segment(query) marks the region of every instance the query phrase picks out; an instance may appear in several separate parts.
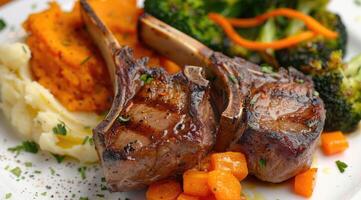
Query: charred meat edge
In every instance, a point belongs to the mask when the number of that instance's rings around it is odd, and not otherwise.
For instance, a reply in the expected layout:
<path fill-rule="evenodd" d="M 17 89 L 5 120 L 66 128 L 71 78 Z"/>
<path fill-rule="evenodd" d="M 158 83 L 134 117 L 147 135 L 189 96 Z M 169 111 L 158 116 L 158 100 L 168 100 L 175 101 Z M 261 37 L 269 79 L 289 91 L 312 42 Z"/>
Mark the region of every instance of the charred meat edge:
<path fill-rule="evenodd" d="M 252 174 L 265 181 L 272 182 L 281 182 L 310 167 L 313 153 L 323 128 L 325 117 L 325 112 L 322 100 L 317 96 L 313 95 L 314 91 L 312 81 L 299 72 L 293 73 L 295 70 L 291 69 L 289 73 L 281 68 L 280 72 L 272 75 L 264 76 L 259 67 L 240 58 L 231 59 L 219 53 L 214 52 L 194 39 L 153 17 L 145 13 L 139 20 L 139 36 L 142 42 L 180 64 L 194 64 L 205 67 L 208 75 L 208 79 L 212 79 L 213 75 L 221 79 L 221 83 L 213 84 L 212 87 L 213 93 L 226 90 L 226 94 L 216 94 L 212 97 L 216 100 L 219 95 L 228 97 L 228 104 L 223 107 L 218 105 L 218 112 L 222 113 L 220 127 L 216 143 L 216 150 L 221 151 L 225 150 L 230 146 L 242 144 L 237 149 L 243 148 L 243 152 L 249 157 L 248 165 Z M 267 82 L 285 84 L 294 84 L 297 78 L 307 81 L 304 87 L 310 87 L 307 95 L 299 97 L 309 99 L 308 104 L 314 107 L 314 115 L 316 122 L 308 134 L 304 133 L 298 136 L 283 135 L 282 132 L 273 134 L 268 130 L 255 130 L 248 124 L 247 120 L 250 105 L 245 105 L 249 97 L 245 96 L 244 90 L 260 87 Z M 269 164 L 263 168 L 259 168 L 259 160 L 256 160 L 263 154 L 263 150 L 270 152 L 279 152 L 279 149 L 284 150 L 283 154 L 269 158 Z M 244 83 L 244 80 L 237 80 L 240 74 L 246 70 L 246 74 L 256 77 L 260 77 L 260 80 L 251 80 L 252 83 Z M 295 146 L 280 141 L 274 140 L 275 135 L 277 137 L 289 137 L 288 139 L 295 141 Z M 257 139 L 262 134 L 261 141 L 250 143 L 253 139 Z M 287 166 L 287 160 L 292 160 L 291 165 Z M 297 140 L 301 140 L 302 144 L 298 147 Z M 268 145 L 267 142 L 274 142 L 272 146 Z M 228 81 L 229 77 L 233 77 L 233 81 Z M 249 84 L 245 89 L 244 84 Z M 269 136 L 263 135 L 269 132 Z M 266 143 L 263 147 L 262 141 Z M 276 163 L 283 163 L 281 166 Z M 261 151 L 256 151 L 258 147 Z M 241 136 L 245 134 L 246 138 Z"/>
<path fill-rule="evenodd" d="M 119 172 L 118 166 L 121 162 L 107 162 L 107 160 L 121 160 L 119 153 L 106 149 L 104 134 L 111 130 L 114 124 L 120 115 L 127 102 L 134 97 L 141 87 L 140 75 L 139 71 L 147 71 L 145 65 L 147 60 L 134 60 L 130 49 L 126 47 L 121 47 L 109 30 L 96 15 L 86 0 L 81 0 L 82 15 L 85 21 L 86 27 L 88 31 L 104 57 L 111 77 L 114 88 L 115 97 L 110 111 L 104 120 L 93 130 L 95 143 L 100 159 L 105 170 L 111 173 Z M 184 76 L 190 81 L 189 87 L 193 88 L 190 99 L 191 103 L 189 113 L 197 120 L 205 120 L 208 128 L 201 127 L 203 131 L 207 130 L 202 137 L 206 138 L 213 135 L 217 129 L 214 116 L 202 116 L 205 114 L 199 114 L 197 108 L 199 105 L 200 101 L 209 101 L 209 99 L 200 99 L 201 96 L 208 95 L 203 92 L 209 89 L 209 85 L 207 80 L 203 78 L 203 68 L 191 66 L 186 66 L 183 72 Z M 167 174 L 163 176 L 154 177 L 148 180 L 129 180 L 127 179 L 123 182 L 117 182 L 116 178 L 109 183 L 111 191 L 126 191 L 143 187 L 159 179 L 168 177 L 173 174 Z M 192 159 L 193 165 L 197 163 L 197 160 L 201 159 L 213 148 L 214 138 L 209 145 L 208 142 L 205 147 L 199 144 L 196 148 L 200 148 L 202 152 L 199 158 Z M 195 117 L 193 115 L 200 115 L 202 119 Z M 209 106 L 210 102 L 206 102 L 206 107 Z M 105 176 L 112 180 L 112 177 Z M 195 157 L 199 155 L 191 155 Z M 200 93 L 196 94 L 198 90 Z"/>

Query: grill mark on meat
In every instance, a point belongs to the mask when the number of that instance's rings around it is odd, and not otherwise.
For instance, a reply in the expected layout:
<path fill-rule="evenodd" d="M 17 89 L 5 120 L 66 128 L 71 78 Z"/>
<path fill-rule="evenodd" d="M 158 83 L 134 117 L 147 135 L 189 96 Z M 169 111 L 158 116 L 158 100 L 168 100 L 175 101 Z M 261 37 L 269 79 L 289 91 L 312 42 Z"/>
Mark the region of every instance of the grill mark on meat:
<path fill-rule="evenodd" d="M 143 42 L 180 64 L 191 64 L 203 66 L 208 71 L 208 77 L 212 82 L 212 98 L 216 105 L 217 111 L 220 115 L 220 128 L 217 137 L 216 150 L 222 151 L 229 146 L 229 150 L 241 151 L 246 154 L 250 173 L 262 180 L 272 182 L 282 182 L 301 172 L 310 166 L 315 148 L 324 124 L 325 112 L 322 100 L 317 96 L 313 96 L 314 90 L 312 80 L 293 68 L 286 70 L 282 68 L 278 72 L 263 73 L 261 67 L 239 58 L 230 58 L 220 53 L 214 52 L 195 40 L 149 15 L 145 14 L 140 18 L 139 35 Z M 259 163 L 260 159 L 266 159 L 266 165 L 261 167 Z M 304 84 L 298 84 L 299 80 L 303 80 Z"/>

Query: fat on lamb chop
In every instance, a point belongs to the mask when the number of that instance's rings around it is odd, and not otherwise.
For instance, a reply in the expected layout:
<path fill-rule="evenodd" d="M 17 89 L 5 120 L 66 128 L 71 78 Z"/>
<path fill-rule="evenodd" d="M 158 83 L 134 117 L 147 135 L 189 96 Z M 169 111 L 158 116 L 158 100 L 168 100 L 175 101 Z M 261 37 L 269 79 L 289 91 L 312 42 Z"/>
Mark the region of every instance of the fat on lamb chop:
<path fill-rule="evenodd" d="M 196 165 L 214 146 L 217 127 L 217 121 L 210 99 L 209 82 L 203 77 L 204 69 L 187 65 L 182 72 L 175 75 L 170 75 L 161 68 L 151 69 L 146 67 L 147 59 L 135 60 L 129 48 L 120 46 L 104 23 L 100 20 L 86 0 L 81 0 L 82 15 L 85 21 L 87 29 L 106 61 L 113 83 L 115 95 L 111 109 L 105 119 L 93 130 L 95 144 L 105 175 L 110 191 L 127 191 L 144 187 L 156 181 L 179 174 Z"/>
<path fill-rule="evenodd" d="M 139 21 L 139 38 L 147 45 L 181 65 L 195 65 L 204 67 L 208 78 L 211 83 L 211 95 L 216 104 L 217 113 L 221 113 L 219 131 L 217 135 L 215 150 L 221 151 L 228 150 L 239 150 L 246 154 L 250 173 L 262 180 L 276 183 L 284 181 L 309 168 L 311 164 L 313 154 L 323 128 L 325 119 L 325 111 L 323 103 L 315 91 L 311 79 L 294 69 L 281 69 L 277 72 L 266 70 L 256 65 L 239 58 L 230 58 L 218 52 L 214 52 L 197 41 L 148 14 L 144 14 Z M 240 109 L 237 116 L 234 109 Z"/>

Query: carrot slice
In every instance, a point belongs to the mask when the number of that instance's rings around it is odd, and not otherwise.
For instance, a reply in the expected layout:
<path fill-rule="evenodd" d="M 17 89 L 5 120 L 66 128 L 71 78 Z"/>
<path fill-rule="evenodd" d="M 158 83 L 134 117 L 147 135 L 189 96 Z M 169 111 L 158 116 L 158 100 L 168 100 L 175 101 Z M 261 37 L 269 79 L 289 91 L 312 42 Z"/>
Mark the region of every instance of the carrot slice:
<path fill-rule="evenodd" d="M 271 42 L 261 42 L 248 40 L 240 36 L 235 30 L 232 26 L 230 22 L 224 17 L 222 15 L 211 13 L 210 15 L 209 13 L 209 18 L 222 27 L 222 28 L 230 39 L 237 44 L 251 50 L 255 50 L 262 51 L 268 49 L 273 49 L 277 50 L 287 48 L 295 45 L 301 42 L 309 40 L 315 37 L 316 35 L 313 31 L 308 31 L 302 32 L 294 36 L 292 36 L 279 40 Z"/>
<path fill-rule="evenodd" d="M 176 200 L 178 196 L 182 193 L 180 184 L 177 182 L 173 180 L 166 180 L 158 182 L 157 182 L 150 185 L 146 193 L 146 199 L 149 200 Z"/>
<path fill-rule="evenodd" d="M 280 8 L 268 12 L 258 16 L 254 18 L 244 19 L 237 19 L 233 18 L 228 20 L 233 26 L 240 27 L 251 27 L 260 25 L 266 21 L 267 19 L 278 16 L 285 16 L 285 17 L 298 19 L 304 22 L 308 29 L 318 34 L 325 36 L 325 37 L 330 39 L 334 39 L 338 37 L 338 33 L 330 30 L 324 26 L 316 20 L 310 16 L 303 13 L 299 11 L 287 8 Z"/>
<path fill-rule="evenodd" d="M 208 184 L 212 192 L 215 196 L 217 200 L 241 200 L 241 185 L 237 178 L 232 174 L 229 172 L 224 171 L 220 170 L 215 170 L 211 172 L 210 172 L 208 176 Z"/>
<path fill-rule="evenodd" d="M 325 133 L 324 132 L 321 136 L 321 140 L 323 152 L 327 155 L 331 155 L 339 153 L 345 151 L 349 146 L 347 139 L 342 132 L 338 131 L 337 132 Z"/>
<path fill-rule="evenodd" d="M 183 193 L 182 194 L 178 196 L 177 200 L 200 200 L 200 198 L 198 197 L 191 196 Z"/>
<path fill-rule="evenodd" d="M 308 198 L 309 197 L 311 197 L 313 192 L 314 188 L 316 182 L 317 168 L 313 168 L 308 170 L 307 171 L 300 174 L 295 177 L 294 188 L 295 193 Z"/>
<path fill-rule="evenodd" d="M 181 67 L 174 62 L 168 59 L 163 57 L 160 61 L 162 66 L 166 69 L 168 73 L 174 74 L 180 71 L 181 71 Z"/>
<path fill-rule="evenodd" d="M 227 171 L 232 173 L 235 177 L 237 177 L 239 181 L 243 180 L 248 174 L 248 171 L 246 159 L 244 154 L 237 152 L 226 152 L 224 153 L 216 153 L 211 155 L 211 163 L 212 169 L 219 170 Z"/>
<path fill-rule="evenodd" d="M 185 194 L 201 197 L 205 197 L 211 194 L 211 192 L 208 186 L 208 174 L 209 173 L 200 171 L 192 170 L 187 170 L 183 175 L 183 189 Z"/>

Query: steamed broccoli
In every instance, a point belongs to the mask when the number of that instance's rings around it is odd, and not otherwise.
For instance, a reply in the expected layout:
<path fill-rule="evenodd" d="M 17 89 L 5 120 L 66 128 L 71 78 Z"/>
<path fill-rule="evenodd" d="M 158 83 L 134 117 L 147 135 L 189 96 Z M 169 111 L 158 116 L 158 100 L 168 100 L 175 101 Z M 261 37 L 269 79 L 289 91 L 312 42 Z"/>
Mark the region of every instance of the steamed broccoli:
<path fill-rule="evenodd" d="M 198 40 L 209 47 L 218 51 L 224 51 L 224 47 L 223 40 L 225 36 L 222 30 L 209 19 L 208 20 L 207 14 L 208 14 L 206 5 L 204 0 L 145 0 L 144 7 L 146 11 L 154 16 L 176 28 Z"/>
<path fill-rule="evenodd" d="M 348 65 L 342 64 L 342 58 L 340 50 L 331 53 L 327 63 L 328 69 L 316 69 L 319 67 L 314 67 L 311 65 L 310 73 L 312 76 L 316 89 L 319 93 L 325 104 L 326 110 L 326 119 L 325 130 L 331 131 L 338 130 L 348 132 L 354 130 L 361 119 L 361 55 L 352 60 Z"/>

